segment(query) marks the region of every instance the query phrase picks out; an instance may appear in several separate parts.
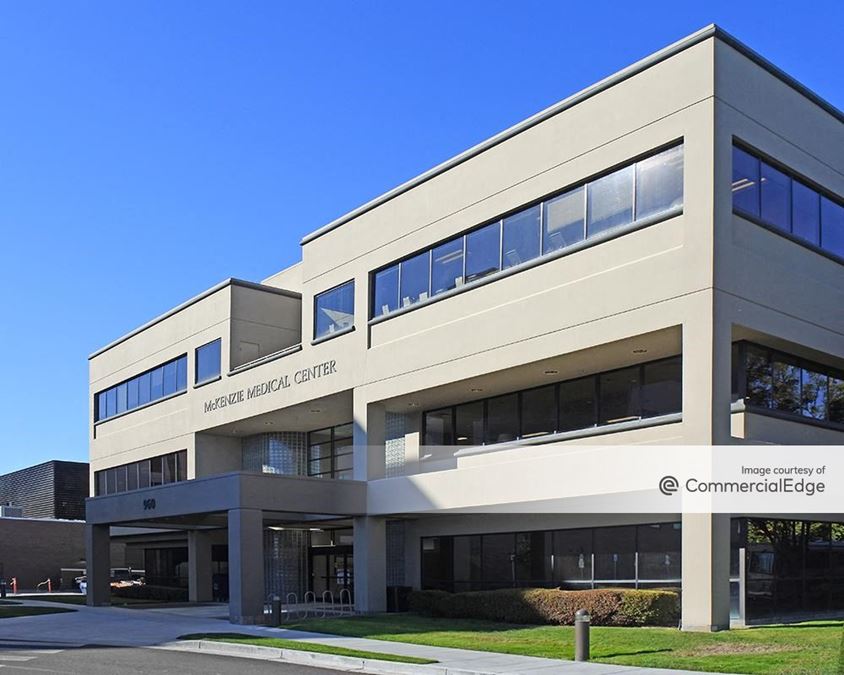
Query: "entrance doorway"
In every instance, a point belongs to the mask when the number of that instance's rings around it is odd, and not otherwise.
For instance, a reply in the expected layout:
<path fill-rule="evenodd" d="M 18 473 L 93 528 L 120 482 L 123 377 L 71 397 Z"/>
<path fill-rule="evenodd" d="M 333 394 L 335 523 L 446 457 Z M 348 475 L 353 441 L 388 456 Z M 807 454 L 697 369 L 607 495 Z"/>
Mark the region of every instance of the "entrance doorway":
<path fill-rule="evenodd" d="M 311 573 L 310 590 L 314 592 L 318 600 L 321 600 L 324 592 L 329 590 L 333 595 L 335 601 L 339 602 L 341 590 L 346 589 L 353 595 L 353 554 L 351 546 L 332 546 L 314 548 L 310 549 L 310 569 Z"/>

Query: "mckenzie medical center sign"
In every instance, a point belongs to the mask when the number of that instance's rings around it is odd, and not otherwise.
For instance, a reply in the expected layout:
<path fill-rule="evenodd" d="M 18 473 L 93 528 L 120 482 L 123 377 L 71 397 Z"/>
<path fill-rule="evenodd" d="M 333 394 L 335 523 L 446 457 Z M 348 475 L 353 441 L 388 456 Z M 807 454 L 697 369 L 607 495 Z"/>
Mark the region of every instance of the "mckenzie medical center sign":
<path fill-rule="evenodd" d="M 335 374 L 337 370 L 335 360 L 331 360 L 313 366 L 297 370 L 291 374 L 284 374 L 239 390 L 205 401 L 203 407 L 203 413 L 209 413 L 225 407 L 239 404 L 272 393 L 317 379 Z"/>

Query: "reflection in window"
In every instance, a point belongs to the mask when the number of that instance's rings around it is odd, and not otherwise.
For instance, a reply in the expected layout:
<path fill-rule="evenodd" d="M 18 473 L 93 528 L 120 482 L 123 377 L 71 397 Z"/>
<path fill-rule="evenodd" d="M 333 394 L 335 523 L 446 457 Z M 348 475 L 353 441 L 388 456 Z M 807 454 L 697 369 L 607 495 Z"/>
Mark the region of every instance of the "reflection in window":
<path fill-rule="evenodd" d="M 485 277 L 489 274 L 496 272 L 500 269 L 501 224 L 497 221 L 487 226 L 466 234 L 466 281 L 468 282 Z"/>
<path fill-rule="evenodd" d="M 639 367 L 633 367 L 607 373 L 601 376 L 599 384 L 601 394 L 600 405 L 600 424 L 609 424 L 633 420 L 638 418 L 640 414 L 639 386 L 640 380 Z"/>
<path fill-rule="evenodd" d="M 187 450 L 182 450 L 177 452 L 142 460 L 95 472 L 95 496 L 119 493 L 187 480 Z"/>
<path fill-rule="evenodd" d="M 801 397 L 800 393 L 801 381 L 801 371 L 800 367 L 781 358 L 775 358 L 772 362 L 772 405 L 774 409 L 797 414 L 801 413 Z"/>
<path fill-rule="evenodd" d="M 308 476 L 343 480 L 353 478 L 353 426 L 350 422 L 325 429 L 315 431 L 308 434 Z"/>
<path fill-rule="evenodd" d="M 801 408 L 800 413 L 805 416 L 821 420 L 825 419 L 827 403 L 828 383 L 828 378 L 826 374 L 816 372 L 806 369 L 801 369 Z"/>
<path fill-rule="evenodd" d="M 664 410 L 682 410 L 682 363 L 680 359 L 671 359 L 645 365 L 641 396 L 641 417 L 646 418 L 662 415 Z"/>
<path fill-rule="evenodd" d="M 446 408 L 446 409 L 430 411 L 425 414 L 425 444 L 433 446 L 444 445 L 453 445 L 455 441 L 455 437 L 453 431 L 453 408 Z"/>
<path fill-rule="evenodd" d="M 432 250 L 431 284 L 432 296 L 463 285 L 463 237 L 442 244 Z"/>
<path fill-rule="evenodd" d="M 820 194 L 795 180 L 792 184 L 792 213 L 793 233 L 815 245 L 819 245 L 820 229 Z"/>
<path fill-rule="evenodd" d="M 384 315 L 398 308 L 398 300 L 399 290 L 398 286 L 399 276 L 399 269 L 398 264 L 377 272 L 374 277 L 373 316 L 377 316 Z"/>
<path fill-rule="evenodd" d="M 821 242 L 821 246 L 825 249 L 843 258 L 844 258 L 844 206 L 834 202 L 826 197 L 822 197 L 821 202 L 821 221 L 822 225 Z"/>
<path fill-rule="evenodd" d="M 553 433 L 557 427 L 557 412 L 556 389 L 554 385 L 523 391 L 521 401 L 521 438 L 528 438 Z"/>
<path fill-rule="evenodd" d="M 559 413 L 560 417 L 559 431 L 567 431 L 588 428 L 594 426 L 597 422 L 596 395 L 596 381 L 594 377 L 587 377 L 560 383 Z"/>
<path fill-rule="evenodd" d="M 732 193 L 733 207 L 751 215 L 759 216 L 760 211 L 759 188 L 759 159 L 734 145 L 732 155 Z"/>
<path fill-rule="evenodd" d="M 541 209 L 539 205 L 513 215 L 503 220 L 503 235 L 502 239 L 503 265 L 504 269 L 518 265 L 538 257 L 540 253 L 540 219 Z"/>
<path fill-rule="evenodd" d="M 430 253 L 424 252 L 401 263 L 401 272 L 400 307 L 406 307 L 427 299 L 429 291 Z"/>
<path fill-rule="evenodd" d="M 485 436 L 486 442 L 490 444 L 511 441 L 518 437 L 519 425 L 518 394 L 510 394 L 488 399 L 487 427 Z"/>
<path fill-rule="evenodd" d="M 195 358 L 195 382 L 198 384 L 212 380 L 220 376 L 221 372 L 221 339 L 215 340 L 196 349 Z"/>
<path fill-rule="evenodd" d="M 633 167 L 631 166 L 598 179 L 587 186 L 587 211 L 588 215 L 587 236 L 591 237 L 617 226 L 633 222 L 633 183 L 634 174 Z"/>
<path fill-rule="evenodd" d="M 456 445 L 465 445 L 470 446 L 481 445 L 484 440 L 484 401 L 476 401 L 456 406 L 455 415 Z"/>
<path fill-rule="evenodd" d="M 636 219 L 646 218 L 683 205 L 683 146 L 677 146 L 669 150 L 636 163 Z"/>
<path fill-rule="evenodd" d="M 314 340 L 352 327 L 354 323 L 354 281 L 350 281 L 340 286 L 315 296 L 314 323 Z"/>
<path fill-rule="evenodd" d="M 545 205 L 543 241 L 543 253 L 549 253 L 575 244 L 583 240 L 585 236 L 584 218 L 585 214 L 585 187 L 579 187 L 573 190 L 548 201 Z"/>

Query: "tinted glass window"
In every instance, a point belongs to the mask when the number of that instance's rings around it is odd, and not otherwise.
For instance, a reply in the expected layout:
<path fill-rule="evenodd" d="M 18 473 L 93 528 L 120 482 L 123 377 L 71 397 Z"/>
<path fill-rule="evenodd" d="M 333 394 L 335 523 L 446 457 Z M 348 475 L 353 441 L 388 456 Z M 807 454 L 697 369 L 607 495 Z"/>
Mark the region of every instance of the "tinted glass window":
<path fill-rule="evenodd" d="M 477 401 L 456 406 L 455 412 L 456 416 L 456 445 L 481 445 L 484 440 L 484 401 Z"/>
<path fill-rule="evenodd" d="M 126 411 L 127 407 L 127 401 L 128 397 L 127 384 L 123 382 L 123 384 L 116 386 L 116 398 L 117 396 L 116 410 L 117 414 L 119 414 Z"/>
<path fill-rule="evenodd" d="M 839 256 L 844 257 L 844 207 L 836 203 L 825 197 L 821 199 L 821 220 L 822 226 L 821 243 L 824 248 Z"/>
<path fill-rule="evenodd" d="M 816 372 L 806 369 L 801 369 L 801 411 L 803 415 L 811 418 L 823 420 L 826 415 L 827 401 L 828 379 L 825 374 Z"/>
<path fill-rule="evenodd" d="M 589 184 L 587 188 L 587 199 L 588 219 L 587 236 L 591 237 L 614 227 L 630 223 L 633 219 L 633 181 L 634 171 L 632 165 L 603 177 Z"/>
<path fill-rule="evenodd" d="M 196 369 L 195 378 L 197 384 L 211 380 L 220 376 L 221 370 L 221 339 L 217 339 L 196 349 Z"/>
<path fill-rule="evenodd" d="M 139 489 L 150 487 L 150 464 L 149 460 L 143 460 L 138 463 Z"/>
<path fill-rule="evenodd" d="M 502 246 L 503 254 L 503 265 L 505 269 L 528 261 L 540 255 L 540 206 L 535 206 L 504 219 L 503 224 Z"/>
<path fill-rule="evenodd" d="M 682 365 L 680 357 L 673 359 L 644 365 L 644 379 L 641 396 L 642 408 L 641 416 L 645 418 L 678 412 L 682 411 Z"/>
<path fill-rule="evenodd" d="M 439 445 L 453 445 L 454 441 L 452 408 L 427 412 L 425 416 L 425 444 L 434 446 Z"/>
<path fill-rule="evenodd" d="M 481 535 L 474 536 L 462 536 L 454 537 L 453 543 L 454 569 L 453 575 L 456 592 L 481 589 L 480 582 L 482 578 L 482 566 Z"/>
<path fill-rule="evenodd" d="M 96 496 L 103 495 L 107 494 L 106 479 L 106 471 L 97 471 L 96 474 Z"/>
<path fill-rule="evenodd" d="M 828 408 L 828 419 L 831 421 L 844 424 L 844 379 L 829 377 Z"/>
<path fill-rule="evenodd" d="M 732 189 L 733 207 L 752 215 L 759 216 L 760 211 L 759 200 L 759 159 L 739 148 L 733 146 L 732 159 L 733 176 L 732 181 Z"/>
<path fill-rule="evenodd" d="M 593 540 L 595 559 L 595 573 L 596 579 L 607 580 L 631 580 L 635 578 L 635 541 L 636 533 L 635 526 L 627 526 L 623 527 L 594 528 Z"/>
<path fill-rule="evenodd" d="M 592 529 L 588 530 L 562 530 L 553 532 L 553 548 L 555 560 L 554 583 L 591 583 L 592 573 Z M 576 584 L 573 588 L 579 588 Z"/>
<path fill-rule="evenodd" d="M 117 472 L 116 468 L 111 468 L 106 471 L 107 479 L 107 494 L 115 494 L 117 491 Z"/>
<path fill-rule="evenodd" d="M 545 205 L 543 243 L 543 253 L 549 253 L 570 246 L 584 239 L 585 235 L 584 221 L 585 217 L 585 187 L 579 187 L 549 201 Z"/>
<path fill-rule="evenodd" d="M 163 392 L 165 396 L 177 392 L 176 362 L 171 362 L 163 366 Z"/>
<path fill-rule="evenodd" d="M 126 466 L 122 466 L 115 469 L 116 473 L 116 489 L 118 493 L 126 492 L 127 486 L 127 470 Z"/>
<path fill-rule="evenodd" d="M 138 390 L 139 382 L 138 378 L 134 378 L 127 383 L 127 409 L 135 409 L 139 405 L 138 398 Z"/>
<path fill-rule="evenodd" d="M 595 383 L 594 376 L 560 383 L 560 406 L 559 431 L 567 431 L 592 427 L 596 424 Z"/>
<path fill-rule="evenodd" d="M 772 360 L 771 372 L 772 376 L 772 402 L 773 408 L 787 412 L 800 413 L 801 409 L 801 397 L 800 393 L 801 379 L 801 369 L 795 364 L 789 362 L 778 356 Z"/>
<path fill-rule="evenodd" d="M 636 163 L 636 218 L 640 219 L 655 215 L 682 205 L 683 201 L 683 146 L 679 146 Z"/>
<path fill-rule="evenodd" d="M 761 166 L 761 215 L 762 219 L 785 231 L 790 231 L 791 227 L 790 196 L 790 188 L 791 180 L 787 175 L 762 161 Z"/>
<path fill-rule="evenodd" d="M 169 454 L 162 457 L 163 473 L 163 483 L 166 484 L 175 482 L 177 477 L 176 468 L 176 459 L 175 454 Z"/>
<path fill-rule="evenodd" d="M 514 581 L 513 559 L 514 549 L 514 534 L 500 534 L 482 535 L 482 558 L 484 585 L 486 589 L 504 588 L 512 586 Z"/>
<path fill-rule="evenodd" d="M 817 192 L 797 181 L 792 182 L 792 212 L 793 234 L 802 238 L 818 246 L 820 239 L 820 197 Z"/>
<path fill-rule="evenodd" d="M 187 387 L 187 355 L 181 357 L 176 361 L 177 373 L 177 391 L 184 391 Z"/>
<path fill-rule="evenodd" d="M 102 392 L 96 396 L 97 406 L 97 419 L 99 420 L 103 419 L 107 417 L 107 400 L 106 393 Z"/>
<path fill-rule="evenodd" d="M 111 388 L 106 392 L 107 408 L 107 416 L 112 416 L 116 414 L 117 410 L 117 393 L 116 388 Z"/>
<path fill-rule="evenodd" d="M 681 575 L 681 529 L 679 523 L 662 523 L 664 524 L 643 525 L 637 526 L 638 544 L 638 575 L 640 579 L 657 580 L 679 579 Z"/>
<path fill-rule="evenodd" d="M 127 490 L 134 490 L 138 489 L 138 463 L 132 463 L 127 466 Z"/>
<path fill-rule="evenodd" d="M 463 285 L 463 237 L 443 244 L 433 249 L 432 254 L 431 282 L 432 296 L 460 286 Z"/>
<path fill-rule="evenodd" d="M 163 368 L 157 368 L 150 373 L 151 381 L 151 391 L 150 400 L 157 400 L 163 396 L 163 383 L 164 381 Z"/>
<path fill-rule="evenodd" d="M 376 273 L 374 279 L 373 316 L 378 316 L 386 314 L 398 308 L 398 289 L 399 269 L 397 264 L 391 267 Z"/>
<path fill-rule="evenodd" d="M 466 235 L 466 282 L 481 278 L 495 272 L 500 269 L 501 224 L 498 221 Z"/>
<path fill-rule="evenodd" d="M 772 386 L 771 367 L 768 352 L 749 344 L 746 351 L 746 398 L 747 402 L 754 405 L 769 406 L 771 399 Z"/>
<path fill-rule="evenodd" d="M 525 438 L 552 433 L 556 430 L 557 414 L 556 387 L 551 385 L 545 387 L 524 391 L 521 395 L 522 424 L 521 431 L 521 436 Z"/>
<path fill-rule="evenodd" d="M 600 408 L 601 412 L 600 423 L 605 424 L 615 423 L 638 419 L 640 415 L 639 386 L 639 366 L 606 373 L 600 376 Z"/>
<path fill-rule="evenodd" d="M 162 457 L 150 458 L 150 486 L 156 486 L 161 485 L 163 480 L 163 468 Z"/>
<path fill-rule="evenodd" d="M 488 409 L 487 418 L 486 443 L 492 444 L 515 440 L 519 432 L 518 394 L 509 394 L 487 400 Z"/>
<path fill-rule="evenodd" d="M 145 373 L 137 378 L 138 380 L 138 399 L 139 405 L 143 405 L 151 401 L 151 373 Z"/>
<path fill-rule="evenodd" d="M 401 263 L 401 278 L 400 301 L 401 307 L 406 307 L 428 298 L 429 288 L 429 252 L 425 252 Z"/>
<path fill-rule="evenodd" d="M 352 327 L 354 322 L 354 282 L 350 281 L 336 288 L 316 296 L 314 314 L 314 337 L 318 338 Z"/>

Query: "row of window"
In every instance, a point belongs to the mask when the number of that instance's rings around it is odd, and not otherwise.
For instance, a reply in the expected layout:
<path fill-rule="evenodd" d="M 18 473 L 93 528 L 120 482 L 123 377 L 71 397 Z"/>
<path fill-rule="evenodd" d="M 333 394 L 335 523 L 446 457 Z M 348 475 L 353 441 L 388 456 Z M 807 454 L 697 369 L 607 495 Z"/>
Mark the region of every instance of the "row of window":
<path fill-rule="evenodd" d="M 519 587 L 550 587 L 587 588 L 605 586 L 663 586 L 678 585 L 681 577 L 681 523 L 642 525 L 562 530 L 431 537 L 422 538 L 422 588 L 457 592 Z"/>
<path fill-rule="evenodd" d="M 520 265 L 541 256 L 548 255 L 614 228 L 680 208 L 683 203 L 683 146 L 679 145 L 637 162 L 508 216 L 484 225 L 374 273 L 371 317 L 382 316 L 482 278 L 493 273 Z"/>
<path fill-rule="evenodd" d="M 830 194 L 822 194 L 795 176 L 773 166 L 745 149 L 734 146 L 732 161 L 733 170 L 732 179 L 733 209 L 740 214 L 751 216 L 834 254 L 844 258 L 844 206 Z"/>
<path fill-rule="evenodd" d="M 345 424 L 310 432 L 308 436 L 308 476 L 340 479 L 351 479 L 353 475 L 353 427 L 352 423 Z"/>
<path fill-rule="evenodd" d="M 185 449 L 177 452 L 167 454 L 95 472 L 95 496 L 115 494 L 187 480 L 187 453 Z"/>
<path fill-rule="evenodd" d="M 474 446 L 508 441 L 682 412 L 682 360 L 679 356 L 639 365 L 426 412 L 424 416 L 424 437 L 426 445 L 459 445 Z"/>
<path fill-rule="evenodd" d="M 748 405 L 774 410 L 801 417 L 840 424 L 844 424 L 844 373 L 836 370 L 758 345 L 743 342 L 735 344 L 734 363 L 739 366 L 734 370 L 734 397 L 743 399 Z"/>
<path fill-rule="evenodd" d="M 183 354 L 177 358 L 96 394 L 94 404 L 96 421 L 98 422 L 135 409 L 169 396 L 187 390 L 187 355 Z M 215 379 L 221 375 L 221 338 L 195 349 L 195 384 L 201 384 Z"/>

